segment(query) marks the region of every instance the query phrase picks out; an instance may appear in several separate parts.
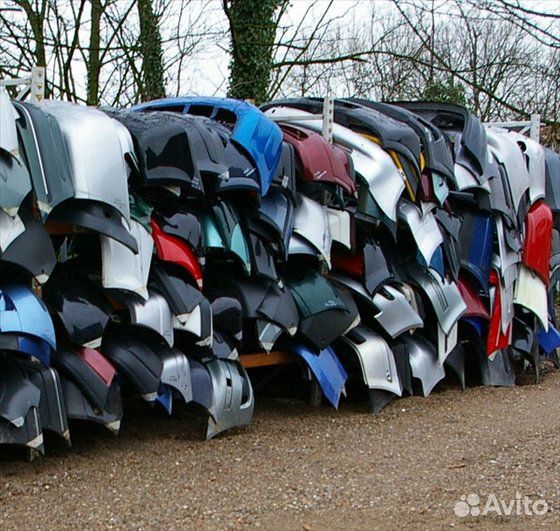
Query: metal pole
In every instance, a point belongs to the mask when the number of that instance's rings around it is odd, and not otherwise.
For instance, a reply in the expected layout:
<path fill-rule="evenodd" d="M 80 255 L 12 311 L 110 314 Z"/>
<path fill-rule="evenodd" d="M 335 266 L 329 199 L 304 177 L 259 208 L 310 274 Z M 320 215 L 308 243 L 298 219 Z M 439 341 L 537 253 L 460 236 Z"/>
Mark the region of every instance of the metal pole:
<path fill-rule="evenodd" d="M 45 67 L 32 66 L 31 80 L 31 84 L 30 101 L 34 103 L 40 103 L 44 99 L 45 89 Z"/>
<path fill-rule="evenodd" d="M 334 112 L 334 101 L 331 94 L 330 88 L 327 89 L 327 94 L 324 100 L 323 109 L 323 120 L 322 135 L 328 142 L 332 144 L 333 136 Z"/>
<path fill-rule="evenodd" d="M 536 141 L 537 142 L 541 141 L 540 140 L 540 127 L 541 115 L 539 114 L 533 114 L 532 116 L 531 114 L 530 136 L 531 139 Z"/>

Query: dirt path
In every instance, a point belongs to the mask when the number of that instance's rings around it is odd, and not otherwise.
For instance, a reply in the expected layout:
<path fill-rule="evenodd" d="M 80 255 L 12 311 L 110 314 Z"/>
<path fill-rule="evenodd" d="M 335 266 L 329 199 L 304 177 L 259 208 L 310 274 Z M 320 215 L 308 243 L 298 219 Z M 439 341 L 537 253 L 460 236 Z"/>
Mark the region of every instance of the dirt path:
<path fill-rule="evenodd" d="M 0 529 L 9 529 L 315 529 L 417 529 L 472 528 L 495 529 L 560 529 L 560 373 L 546 374 L 543 384 L 509 389 L 472 388 L 462 392 L 456 389 L 436 392 L 427 399 L 416 397 L 394 401 L 379 417 L 373 417 L 358 406 L 343 404 L 340 412 L 289 401 L 259 400 L 252 426 L 206 443 L 193 440 L 190 418 L 165 419 L 146 414 L 144 409 L 128 416 L 119 438 L 96 430 L 80 432 L 71 451 L 61 449 L 32 463 L 0 462 Z M 461 495 L 478 494 L 484 502 L 490 492 L 509 502 L 519 493 L 535 499 L 543 497 L 552 507 L 546 515 L 503 517 L 494 515 L 458 518 L 452 510 Z"/>

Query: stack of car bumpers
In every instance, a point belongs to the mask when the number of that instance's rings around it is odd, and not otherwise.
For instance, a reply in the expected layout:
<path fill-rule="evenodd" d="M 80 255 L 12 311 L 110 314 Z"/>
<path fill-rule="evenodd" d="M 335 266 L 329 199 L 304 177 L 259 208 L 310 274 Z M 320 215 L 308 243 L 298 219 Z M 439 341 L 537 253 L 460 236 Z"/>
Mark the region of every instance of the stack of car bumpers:
<path fill-rule="evenodd" d="M 416 102 L 384 104 L 362 100 L 336 100 L 332 145 L 321 136 L 322 100 L 304 98 L 269 103 L 260 110 L 245 102 L 218 98 L 181 98 L 149 102 L 128 110 L 90 108 L 62 102 L 12 102 L 3 90 L 0 98 L 0 442 L 43 452 L 43 431 L 53 431 L 70 444 L 69 419 L 95 422 L 118 434 L 123 414 L 123 396 L 136 396 L 171 416 L 178 403 L 196 403 L 207 411 L 206 437 L 250 422 L 254 405 L 253 389 L 242 359 L 275 351 L 288 355 L 336 408 L 350 378 L 368 391 L 371 410 L 377 413 L 391 400 L 404 394 L 427 395 L 447 376 L 460 384 L 514 385 L 516 372 L 532 366 L 537 374 L 543 356 L 556 363 L 560 336 L 554 325 L 553 291 L 560 281 L 560 156 L 519 134 L 484 127 L 474 115 L 459 106 Z"/>

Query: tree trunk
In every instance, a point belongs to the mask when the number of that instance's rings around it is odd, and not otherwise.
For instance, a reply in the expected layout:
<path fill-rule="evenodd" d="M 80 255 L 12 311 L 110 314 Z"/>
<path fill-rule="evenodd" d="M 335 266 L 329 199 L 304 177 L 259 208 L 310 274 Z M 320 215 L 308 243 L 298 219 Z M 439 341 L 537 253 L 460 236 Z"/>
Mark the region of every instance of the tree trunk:
<path fill-rule="evenodd" d="M 154 99 L 165 97 L 165 91 L 162 44 L 161 37 L 158 26 L 158 18 L 154 12 L 151 0 L 137 0 L 138 13 L 140 25 L 140 35 L 139 39 L 140 49 L 140 53 L 142 57 L 142 85 L 139 92 L 141 101 L 148 101 Z"/>
<path fill-rule="evenodd" d="M 86 101 L 88 105 L 97 105 L 99 101 L 99 78 L 101 65 L 100 64 L 100 22 L 103 10 L 101 0 L 91 0 L 91 26 L 87 66 L 87 96 Z"/>
<path fill-rule="evenodd" d="M 261 0 L 257 3 L 253 0 L 223 0 L 223 7 L 229 21 L 231 44 L 231 54 L 228 96 L 235 98 L 253 100 L 258 104 L 266 100 L 268 91 L 273 61 L 273 49 L 277 26 L 275 15 L 277 8 L 282 4 L 283 0 Z"/>

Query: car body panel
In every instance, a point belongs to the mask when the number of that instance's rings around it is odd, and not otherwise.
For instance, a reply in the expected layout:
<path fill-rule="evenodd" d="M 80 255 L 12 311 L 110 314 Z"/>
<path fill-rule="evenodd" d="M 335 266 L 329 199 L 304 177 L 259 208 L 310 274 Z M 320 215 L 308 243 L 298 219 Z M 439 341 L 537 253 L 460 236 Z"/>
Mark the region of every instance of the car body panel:
<path fill-rule="evenodd" d="M 514 137 L 507 133 L 506 131 L 491 127 L 487 128 L 488 145 L 499 164 L 503 166 L 509 187 L 513 203 L 514 209 L 519 212 L 521 201 L 526 192 L 530 187 L 530 176 L 522 153 Z"/>
<path fill-rule="evenodd" d="M 70 447 L 70 435 L 65 405 L 60 377 L 55 369 L 48 367 L 42 367 L 37 364 L 22 362 L 20 364 L 29 379 L 40 391 L 40 399 L 38 408 L 41 426 L 42 430 L 46 430 L 54 433 L 66 441 Z"/>
<path fill-rule="evenodd" d="M 525 157 L 530 180 L 529 193 L 529 198 L 531 203 L 544 198 L 546 195 L 546 181 L 545 155 L 544 148 L 536 141 L 524 135 L 513 131 L 508 131 L 509 135 L 513 136 Z"/>
<path fill-rule="evenodd" d="M 504 387 L 509 387 L 515 385 L 515 372 L 512 366 L 507 350 L 498 350 L 492 358 L 487 358 L 486 361 L 481 363 L 482 384 L 487 386 Z"/>
<path fill-rule="evenodd" d="M 487 143 L 485 131 L 479 118 L 475 116 L 465 108 L 455 104 L 447 103 L 419 102 L 395 102 L 394 105 L 407 109 L 423 117 L 442 130 L 455 143 L 455 158 L 457 162 L 470 169 L 477 177 L 480 182 L 484 179 L 485 160 Z"/>
<path fill-rule="evenodd" d="M 174 342 L 173 327 L 173 316 L 170 308 L 165 298 L 157 292 L 149 290 L 149 297 L 147 301 L 139 300 L 133 296 L 127 295 L 122 297 L 129 311 L 131 324 L 144 326 L 156 332 L 165 340 L 169 347 L 173 347 Z"/>
<path fill-rule="evenodd" d="M 56 256 L 54 247 L 47 231 L 42 223 L 30 217 L 24 219 L 25 228 L 24 232 L 14 239 L 0 256 L 1 261 L 7 263 L 11 263 L 24 269 L 32 275 L 40 284 L 44 284 L 48 279 L 54 268 L 56 263 Z M 0 219 L 0 234 L 3 230 L 2 223 Z"/>
<path fill-rule="evenodd" d="M 353 195 L 356 190 L 355 184 L 349 173 L 347 156 L 346 152 L 336 145 L 331 145 L 318 133 L 290 124 L 281 124 L 284 140 L 294 147 L 301 166 L 302 177 L 304 181 L 319 183 L 326 182 L 340 186 L 349 194 Z"/>
<path fill-rule="evenodd" d="M 456 283 L 446 279 L 442 279 L 436 271 L 415 265 L 409 266 L 408 271 L 411 277 L 420 287 L 424 292 L 430 301 L 433 307 L 439 322 L 445 334 L 449 334 L 453 326 L 467 310 Z"/>
<path fill-rule="evenodd" d="M 359 134 L 338 124 L 333 124 L 333 136 L 334 142 L 349 151 L 355 170 L 367 184 L 368 192 L 391 221 L 396 221 L 396 207 L 398 200 L 405 188 L 404 175 L 400 173 L 390 156 L 378 145 Z M 305 111 L 288 107 L 277 106 L 267 109 L 265 113 L 274 119 L 289 116 L 301 116 L 301 120 L 290 122 L 316 132 L 321 132 L 322 125 L 320 121 L 306 119 L 313 115 Z"/>
<path fill-rule="evenodd" d="M 326 208 L 327 214 L 332 241 L 337 242 L 349 249 L 353 248 L 352 220 L 349 212 L 332 208 Z"/>
<path fill-rule="evenodd" d="M 490 357 L 502 349 L 509 347 L 512 335 L 512 324 L 510 323 L 504 331 L 502 324 L 502 306 L 501 302 L 502 294 L 502 287 L 498 279 L 497 284 L 490 291 L 490 299 L 492 301 L 492 309 L 486 344 L 486 355 Z"/>
<path fill-rule="evenodd" d="M 73 266 L 68 263 L 59 263 L 53 274 L 43 290 L 43 298 L 64 328 L 69 339 L 74 343 L 92 348 L 99 347 L 103 333 L 113 313 L 112 307 L 105 297 L 102 289 L 95 284 L 85 275 L 81 273 L 78 265 Z"/>
<path fill-rule="evenodd" d="M 419 379 L 421 383 L 423 395 L 428 396 L 439 381 L 445 377 L 445 372 L 442 365 L 439 363 L 438 356 L 435 346 L 423 337 L 417 334 L 409 336 L 405 334 L 402 339 L 407 348 L 409 356 L 409 361 L 413 377 Z"/>
<path fill-rule="evenodd" d="M 489 311 L 472 282 L 471 279 L 463 275 L 458 279 L 458 287 L 462 297 L 467 307 L 465 314 L 465 317 L 479 317 L 490 321 L 490 316 Z"/>
<path fill-rule="evenodd" d="M 549 286 L 550 276 L 550 262 L 552 239 L 553 217 L 552 212 L 546 203 L 539 201 L 532 205 L 525 219 L 525 235 L 522 256 L 523 263 L 537 273 L 546 286 Z"/>
<path fill-rule="evenodd" d="M 74 194 L 77 199 L 89 199 L 108 204 L 119 211 L 127 225 L 130 221 L 130 213 L 127 182 L 129 169 L 125 160 L 126 153 L 123 148 L 121 125 L 99 110 L 66 102 L 44 101 L 41 109 L 56 119 L 59 125 L 67 147 L 74 186 Z"/>
<path fill-rule="evenodd" d="M 18 131 L 21 137 L 36 199 L 38 208 L 42 218 L 45 219 L 53 208 L 65 200 L 74 196 L 74 187 L 68 152 L 59 124 L 54 117 L 42 111 L 38 106 L 25 102 L 13 102 L 20 116 L 17 122 Z"/>
<path fill-rule="evenodd" d="M 519 275 L 516 283 L 515 290 L 514 302 L 532 312 L 538 319 L 543 329 L 546 331 L 548 330 L 548 315 L 547 292 L 545 283 L 541 279 L 541 278 L 523 264 L 521 264 L 519 270 Z"/>
<path fill-rule="evenodd" d="M 359 361 L 364 382 L 370 389 L 378 389 L 390 392 L 397 396 L 401 396 L 402 392 L 394 356 L 388 344 L 382 337 L 363 325 L 359 325 L 341 338 L 340 342 L 335 350 L 342 349 L 356 356 Z"/>
<path fill-rule="evenodd" d="M 0 206 L 7 214 L 12 216 L 16 215 L 21 204 L 32 188 L 30 177 L 27 168 L 18 157 L 0 149 Z"/>
<path fill-rule="evenodd" d="M 32 290 L 25 286 L 17 285 L 8 285 L 0 288 L 0 332 L 5 333 L 5 332 L 22 333 L 34 336 L 44 341 L 54 350 L 57 346 L 54 328 L 51 318 L 42 300 L 35 295 Z"/>
<path fill-rule="evenodd" d="M 548 354 L 554 353 L 554 350 L 560 348 L 560 333 L 552 323 L 553 322 L 549 322 L 548 332 L 541 328 L 537 333 L 537 337 L 540 347 Z"/>
<path fill-rule="evenodd" d="M 212 404 L 208 409 L 210 416 L 205 438 L 209 439 L 230 428 L 244 426 L 250 423 L 253 415 L 254 405 L 254 397 L 251 382 L 245 370 L 239 361 L 233 360 L 215 359 L 204 363 L 204 366 L 210 375 L 212 384 L 213 396 Z"/>
<path fill-rule="evenodd" d="M 198 287 L 202 289 L 203 281 L 202 267 L 195 253 L 185 241 L 174 236 L 168 234 L 163 231 L 153 218 L 150 224 L 152 229 L 152 235 L 154 242 L 157 255 L 160 260 L 175 264 L 184 269 L 192 278 Z"/>
<path fill-rule="evenodd" d="M 120 410 L 122 416 L 122 407 L 120 403 L 120 389 L 116 385 L 116 367 L 98 350 L 81 347 L 79 348 L 61 348 L 53 356 L 53 364 L 57 369 L 62 377 L 71 380 L 95 409 L 117 412 Z"/>
<path fill-rule="evenodd" d="M 477 281 L 479 288 L 486 292 L 488 291 L 488 278 L 491 266 L 494 234 L 494 221 L 492 216 L 479 211 L 463 210 L 462 215 L 462 222 L 459 237 L 461 244 L 461 267 L 469 273 Z"/>
<path fill-rule="evenodd" d="M 330 255 L 332 243 L 329 221 L 325 207 L 305 196 L 301 196 L 301 204 L 296 208 L 293 232 L 303 238 L 312 245 L 330 268 Z"/>
<path fill-rule="evenodd" d="M 102 279 L 103 287 L 107 289 L 117 289 L 135 292 L 145 300 L 148 299 L 147 285 L 154 244 L 151 234 L 137 221 L 131 219 L 130 232 L 138 244 L 138 253 L 134 254 L 130 249 L 113 239 L 101 235 L 102 263 Z"/>
<path fill-rule="evenodd" d="M 324 394 L 327 399 L 335 409 L 338 409 L 339 402 L 341 394 L 345 393 L 345 383 L 348 376 L 344 368 L 332 348 L 328 347 L 320 352 L 315 352 L 301 344 L 291 344 L 289 349 L 303 359 L 305 363 L 309 368 Z"/>
<path fill-rule="evenodd" d="M 231 117 L 227 113 L 235 115 L 231 139 L 250 155 L 258 170 L 261 187 L 261 194 L 265 196 L 273 179 L 280 160 L 282 149 L 282 134 L 279 127 L 273 122 L 266 118 L 260 110 L 247 102 L 227 98 L 207 97 L 182 97 L 178 98 L 161 99 L 137 105 L 132 109 L 141 111 L 173 109 L 182 108 L 181 112 L 198 115 L 204 115 L 216 120 L 230 121 Z"/>
<path fill-rule="evenodd" d="M 92 405 L 83 392 L 72 380 L 62 377 L 61 381 L 67 416 L 70 419 L 86 421 L 98 423 L 105 427 L 115 435 L 119 432 L 123 413 L 119 386 L 116 381 L 112 386 L 114 397 L 112 401 L 114 406 L 111 411 L 100 409 Z"/>
<path fill-rule="evenodd" d="M 154 262 L 151 269 L 150 276 L 150 287 L 164 296 L 172 311 L 176 315 L 189 314 L 198 306 L 203 297 L 202 293 L 196 288 L 190 285 L 186 280 L 170 271 L 168 271 L 162 263 Z"/>
<path fill-rule="evenodd" d="M 418 248 L 427 264 L 430 264 L 433 255 L 437 248 L 444 242 L 439 227 L 433 214 L 429 212 L 423 216 L 419 208 L 412 203 L 404 199 L 399 202 L 399 217 L 404 220 L 409 227 L 412 235 L 417 244 Z"/>
<path fill-rule="evenodd" d="M 189 361 L 185 354 L 176 349 L 160 350 L 156 353 L 162 362 L 163 366 L 160 380 L 162 385 L 175 391 L 172 395 L 179 395 L 185 403 L 191 402 L 193 398 L 193 394 L 191 378 Z M 167 406 L 164 404 L 169 414 L 172 414 L 172 400 L 169 400 Z M 161 390 L 158 394 L 158 402 L 161 395 Z"/>
<path fill-rule="evenodd" d="M 15 240 L 25 232 L 25 225 L 22 219 L 17 214 L 13 217 L 9 216 L 4 210 L 0 210 L 0 253 L 4 253 Z"/>
<path fill-rule="evenodd" d="M 134 325 L 120 325 L 104 336 L 101 351 L 115 366 L 122 377 L 134 387 L 144 400 L 151 402 L 156 400 L 163 364 L 156 354 L 157 346 L 152 336 L 153 332 Z"/>
<path fill-rule="evenodd" d="M 46 367 L 50 366 L 52 347 L 45 341 L 36 336 L 23 333 L 2 332 L 0 335 L 0 350 L 10 351 L 25 355 L 30 357 L 32 361 L 37 361 Z"/>
<path fill-rule="evenodd" d="M 129 225 L 117 210 L 110 205 L 97 201 L 82 199 L 71 199 L 59 205 L 51 212 L 49 220 L 57 222 L 87 229 L 97 232 L 118 242 L 126 246 L 134 253 L 138 253 L 138 246 Z"/>
<path fill-rule="evenodd" d="M 555 152 L 550 149 L 545 147 L 545 163 L 546 175 L 545 197 L 545 201 L 554 212 L 560 212 L 560 154 Z"/>

